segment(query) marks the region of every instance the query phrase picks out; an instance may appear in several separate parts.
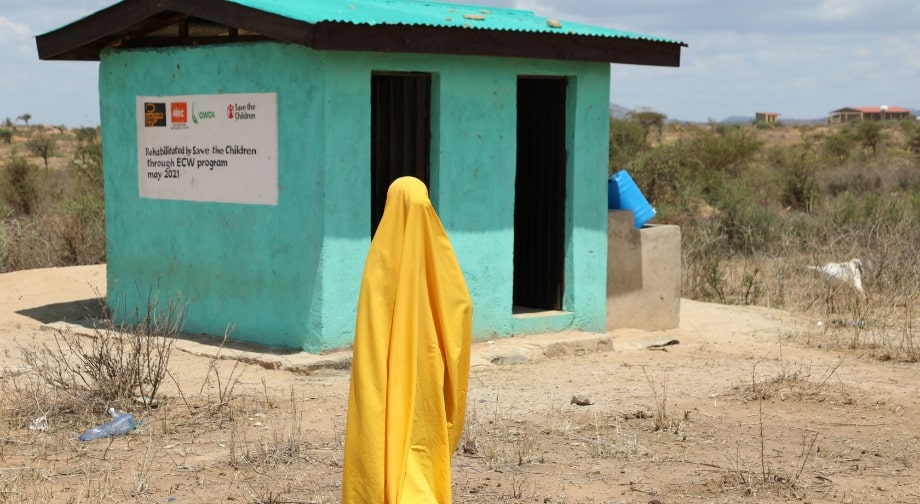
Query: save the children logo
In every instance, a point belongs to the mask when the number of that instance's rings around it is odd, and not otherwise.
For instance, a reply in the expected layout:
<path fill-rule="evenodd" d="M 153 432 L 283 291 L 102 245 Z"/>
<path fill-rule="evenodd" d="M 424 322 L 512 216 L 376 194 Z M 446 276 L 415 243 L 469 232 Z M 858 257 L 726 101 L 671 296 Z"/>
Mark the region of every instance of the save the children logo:
<path fill-rule="evenodd" d="M 144 121 L 145 127 L 166 127 L 166 106 L 165 102 L 144 102 Z"/>
<path fill-rule="evenodd" d="M 253 120 L 257 119 L 256 111 L 257 107 L 253 102 L 249 101 L 245 103 L 232 103 L 227 106 L 227 119 L 238 121 L 245 120 Z"/>

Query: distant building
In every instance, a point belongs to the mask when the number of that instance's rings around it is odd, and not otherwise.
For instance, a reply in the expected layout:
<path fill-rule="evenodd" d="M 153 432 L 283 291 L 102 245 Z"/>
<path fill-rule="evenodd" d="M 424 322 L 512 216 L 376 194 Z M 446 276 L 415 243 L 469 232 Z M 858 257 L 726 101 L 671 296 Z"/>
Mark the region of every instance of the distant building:
<path fill-rule="evenodd" d="M 876 107 L 847 107 L 835 110 L 831 112 L 827 120 L 828 124 L 841 123 L 846 123 L 855 120 L 871 120 L 875 121 L 896 120 L 908 119 L 912 117 L 911 111 L 905 108 L 884 105 Z"/>
<path fill-rule="evenodd" d="M 773 112 L 755 112 L 755 124 L 760 123 L 766 123 L 771 124 L 777 122 L 777 118 L 781 114 Z"/>

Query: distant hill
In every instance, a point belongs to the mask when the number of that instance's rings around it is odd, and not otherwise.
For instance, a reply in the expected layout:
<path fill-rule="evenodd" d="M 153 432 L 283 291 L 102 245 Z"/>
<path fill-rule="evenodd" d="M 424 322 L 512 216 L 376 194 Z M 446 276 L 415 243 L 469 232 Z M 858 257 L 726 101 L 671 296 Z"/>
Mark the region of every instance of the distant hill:
<path fill-rule="evenodd" d="M 720 123 L 727 124 L 751 124 L 755 121 L 753 116 L 730 116 L 720 121 Z"/>
<path fill-rule="evenodd" d="M 779 122 L 783 124 L 790 125 L 813 124 L 822 124 L 827 122 L 827 117 L 809 118 L 787 118 L 779 117 Z M 719 122 L 723 124 L 753 124 L 755 119 L 753 116 L 730 116 Z"/>

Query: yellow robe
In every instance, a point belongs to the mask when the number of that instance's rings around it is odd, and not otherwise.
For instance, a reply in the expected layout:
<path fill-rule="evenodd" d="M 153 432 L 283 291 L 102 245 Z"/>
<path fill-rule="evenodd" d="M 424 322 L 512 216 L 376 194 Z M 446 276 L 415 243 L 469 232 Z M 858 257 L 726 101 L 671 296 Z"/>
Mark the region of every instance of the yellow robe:
<path fill-rule="evenodd" d="M 472 304 L 462 273 L 446 234 L 430 202 L 426 185 L 414 177 L 401 177 L 390 185 L 383 215 L 368 252 L 358 304 L 343 465 L 343 504 L 451 504 L 451 457 L 460 440 L 465 418 L 471 338 Z"/>

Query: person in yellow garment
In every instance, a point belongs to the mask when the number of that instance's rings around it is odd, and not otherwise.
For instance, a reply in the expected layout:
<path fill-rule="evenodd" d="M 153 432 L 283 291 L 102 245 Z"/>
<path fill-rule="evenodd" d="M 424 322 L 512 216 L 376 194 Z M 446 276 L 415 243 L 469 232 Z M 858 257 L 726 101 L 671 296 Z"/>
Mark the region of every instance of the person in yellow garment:
<path fill-rule="evenodd" d="M 368 251 L 359 296 L 346 426 L 342 504 L 448 504 L 452 503 L 450 459 L 460 440 L 465 419 L 471 340 L 472 303 L 454 251 L 429 198 L 426 185 L 415 177 L 400 177 L 390 185 L 383 215 Z"/>

